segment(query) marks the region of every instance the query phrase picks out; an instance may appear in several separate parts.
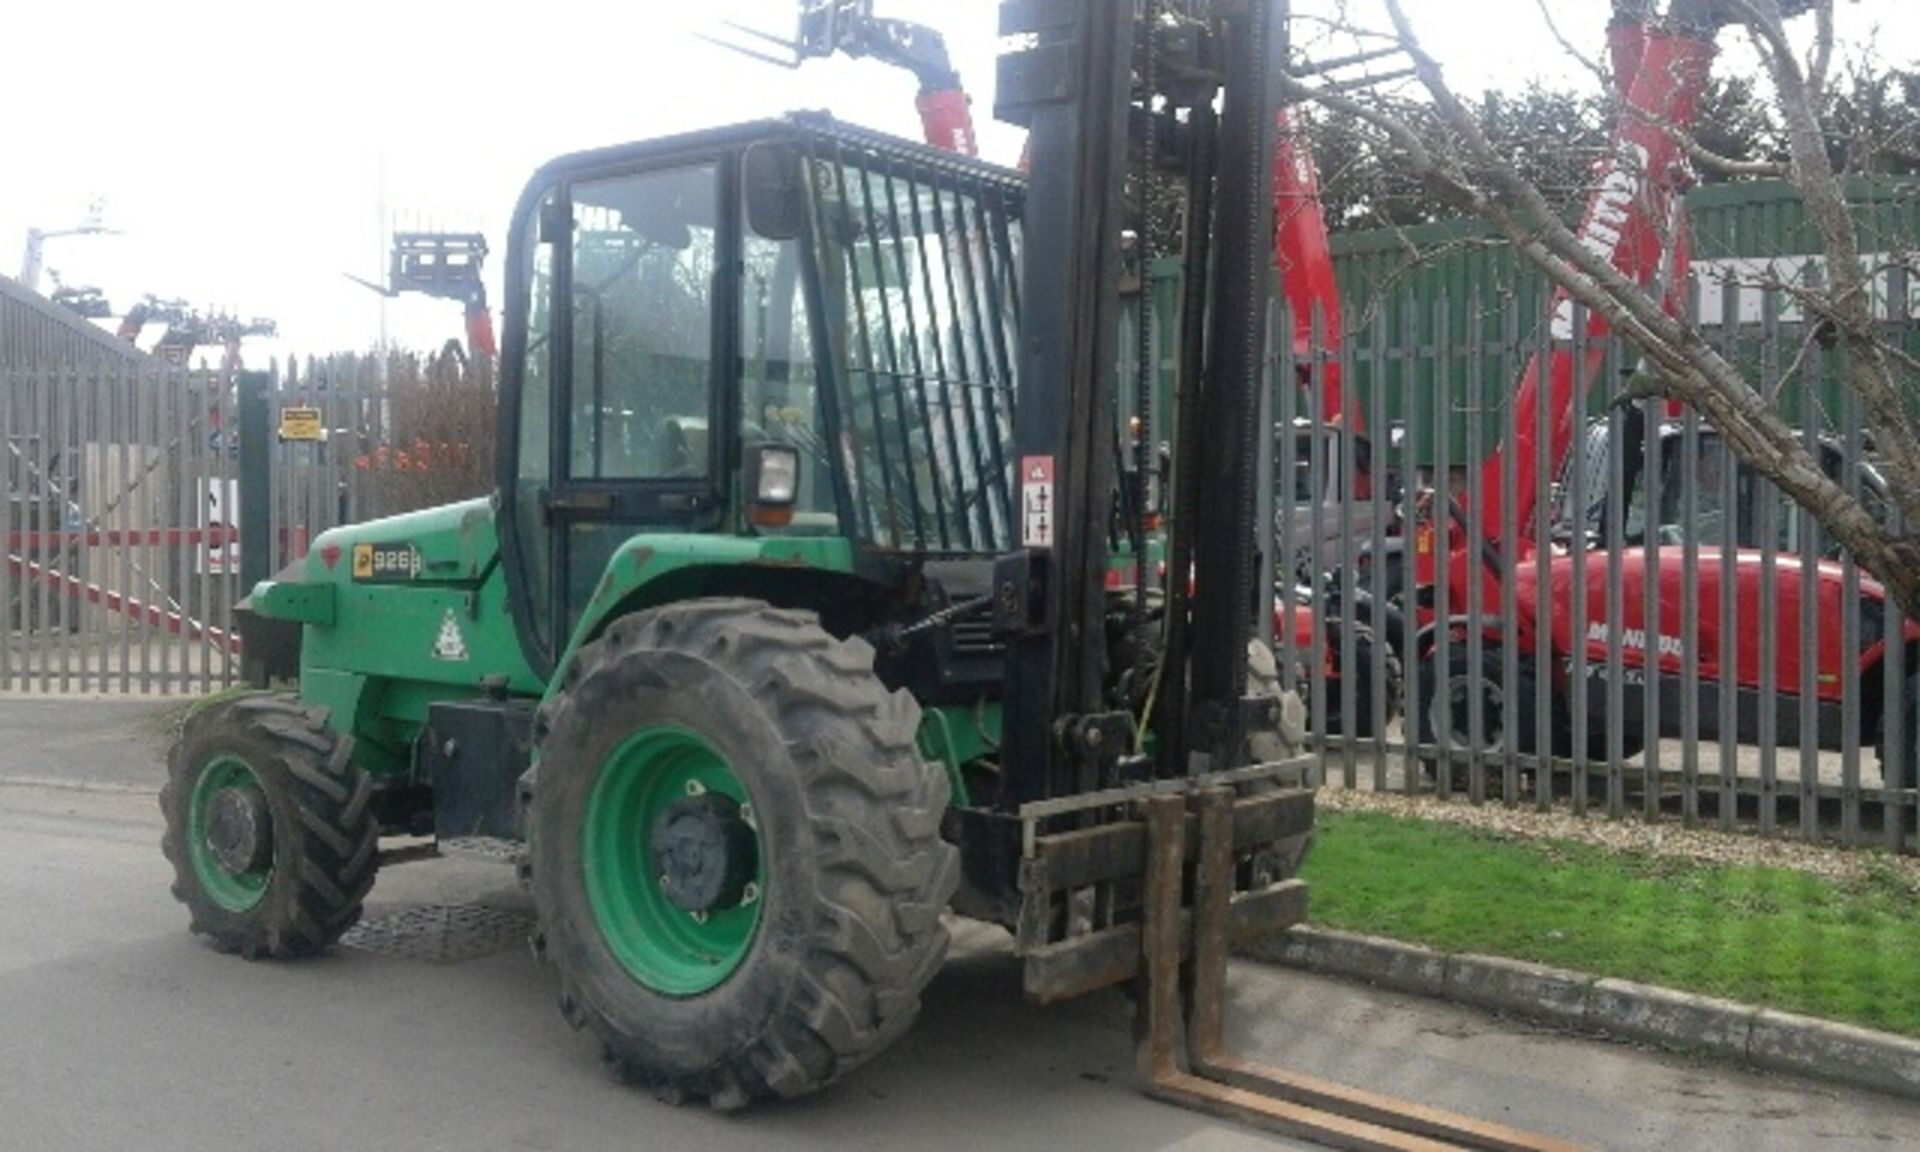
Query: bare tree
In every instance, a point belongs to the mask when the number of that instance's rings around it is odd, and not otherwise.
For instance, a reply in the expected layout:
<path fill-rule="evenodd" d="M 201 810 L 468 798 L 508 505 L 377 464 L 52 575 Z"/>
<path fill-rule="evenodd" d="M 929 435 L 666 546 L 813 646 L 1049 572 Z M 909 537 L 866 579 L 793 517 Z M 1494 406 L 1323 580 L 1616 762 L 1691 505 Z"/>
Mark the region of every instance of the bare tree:
<path fill-rule="evenodd" d="M 1920 537 L 1891 528 L 1824 470 L 1780 407 L 1778 390 L 1763 391 L 1692 324 L 1663 307 L 1663 286 L 1643 284 L 1623 274 L 1586 233 L 1565 222 L 1548 196 L 1516 167 L 1512 152 L 1491 141 L 1472 105 L 1451 86 L 1441 61 L 1426 49 L 1403 0 L 1384 0 L 1386 24 L 1368 26 L 1343 8 L 1328 28 L 1371 49 L 1393 44 L 1410 56 L 1417 83 L 1408 90 L 1343 90 L 1294 76 L 1283 81 L 1290 94 L 1350 119 L 1457 211 L 1483 218 L 1564 295 L 1603 319 L 1645 358 L 1647 392 L 1686 403 L 1717 427 L 1736 456 L 1811 513 L 1827 533 L 1883 584 L 1907 613 L 1920 617 Z M 1663 34 L 1704 38 L 1745 36 L 1756 51 L 1767 81 L 1766 95 L 1784 138 L 1784 159 L 1721 157 L 1677 124 L 1660 124 L 1695 165 L 1712 166 L 1728 178 L 1776 177 L 1793 185 L 1818 238 L 1824 273 L 1821 284 L 1773 284 L 1776 291 L 1790 292 L 1840 366 L 1843 386 L 1856 398 L 1905 524 L 1920 525 L 1920 442 L 1913 413 L 1920 395 L 1920 360 L 1886 339 L 1875 315 L 1874 270 L 1861 260 L 1859 222 L 1836 168 L 1836 152 L 1822 127 L 1835 38 L 1832 0 L 1674 0 L 1656 15 L 1653 0 L 1614 0 L 1617 15 L 1663 23 Z M 1809 16 L 1804 56 L 1788 32 L 1791 18 Z M 1558 28 L 1568 52 L 1578 51 Z"/>

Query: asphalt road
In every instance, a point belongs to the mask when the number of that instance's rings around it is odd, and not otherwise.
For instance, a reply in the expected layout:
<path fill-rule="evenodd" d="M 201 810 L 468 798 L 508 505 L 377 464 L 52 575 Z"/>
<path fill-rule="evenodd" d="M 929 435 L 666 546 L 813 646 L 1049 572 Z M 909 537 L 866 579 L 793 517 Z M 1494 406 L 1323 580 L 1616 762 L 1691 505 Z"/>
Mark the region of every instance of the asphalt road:
<path fill-rule="evenodd" d="M 1130 1087 L 1129 1005 L 1113 994 L 1041 1011 L 1020 1002 L 1017 968 L 998 930 L 962 925 L 954 958 L 928 991 L 922 1020 L 888 1056 L 820 1097 L 733 1117 L 665 1105 L 602 1075 L 589 1042 L 566 1027 L 553 1006 L 552 980 L 516 941 L 527 908 L 506 865 L 469 856 L 408 865 L 382 875 L 357 944 L 310 963 L 252 964 L 215 953 L 189 936 L 157 847 L 160 738 L 152 704 L 0 699 L 0 1150 L 417 1149 L 811 1149 L 989 1148 L 1238 1150 L 1299 1146 L 1145 1099 Z M 1457 1008 L 1244 964 L 1235 969 L 1232 1032 L 1242 1050 L 1273 1063 L 1607 1148 L 1782 1150 L 1905 1147 L 1920 1139 L 1920 1106 L 1555 1034 Z M 428 930 L 379 934 L 408 916 Z"/>

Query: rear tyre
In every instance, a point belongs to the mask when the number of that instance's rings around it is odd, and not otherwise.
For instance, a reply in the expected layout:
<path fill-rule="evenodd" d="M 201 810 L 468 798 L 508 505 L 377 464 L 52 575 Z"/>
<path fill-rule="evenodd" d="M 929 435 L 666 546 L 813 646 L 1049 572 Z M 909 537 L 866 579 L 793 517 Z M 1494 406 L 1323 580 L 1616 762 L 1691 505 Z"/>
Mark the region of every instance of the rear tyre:
<path fill-rule="evenodd" d="M 1422 658 L 1418 680 L 1422 698 L 1417 707 L 1410 705 L 1419 744 L 1436 749 L 1438 763 L 1448 766 L 1452 788 L 1459 791 L 1469 783 L 1471 759 L 1502 756 L 1511 748 L 1523 754 L 1532 754 L 1537 749 L 1533 677 L 1523 665 L 1514 684 L 1504 683 L 1504 660 L 1497 645 L 1484 644 L 1479 664 L 1474 663 L 1464 641 L 1456 641 L 1451 647 L 1443 685 L 1438 661 L 1432 653 Z M 1477 696 L 1482 718 L 1478 730 L 1473 727 L 1472 707 Z"/>
<path fill-rule="evenodd" d="M 540 764 L 524 781 L 528 831 L 527 875 L 541 922 L 535 946 L 559 971 L 563 1014 L 598 1037 L 608 1066 L 674 1100 L 696 1095 L 723 1109 L 817 1090 L 877 1054 L 906 1029 L 948 946 L 941 914 L 958 882 L 957 852 L 938 835 L 950 788 L 945 774 L 916 751 L 919 708 L 906 693 L 889 693 L 872 674 L 873 652 L 862 640 L 836 641 L 808 613 L 778 610 L 756 601 L 705 599 L 623 617 L 583 651 L 535 722 Z"/>
<path fill-rule="evenodd" d="M 249 957 L 295 958 L 321 952 L 357 921 L 377 867 L 378 827 L 370 807 L 371 781 L 351 761 L 351 740 L 327 727 L 324 711 L 286 695 L 257 695 L 217 704 L 189 717 L 169 755 L 169 777 L 159 797 L 165 824 L 161 847 L 176 871 L 172 892 L 189 910 L 192 931 L 209 937 L 216 946 Z"/>

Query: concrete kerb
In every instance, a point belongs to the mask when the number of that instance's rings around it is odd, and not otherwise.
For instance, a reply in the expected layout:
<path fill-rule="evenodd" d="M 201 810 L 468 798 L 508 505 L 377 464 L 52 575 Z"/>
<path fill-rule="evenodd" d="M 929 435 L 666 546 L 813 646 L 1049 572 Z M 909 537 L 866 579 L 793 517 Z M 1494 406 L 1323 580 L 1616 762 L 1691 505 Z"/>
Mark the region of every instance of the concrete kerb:
<path fill-rule="evenodd" d="M 1920 1040 L 1628 981 L 1599 978 L 1581 973 L 1497 957 L 1445 952 L 1376 937 L 1302 926 L 1244 949 L 1247 958 L 1448 1001 L 1566 1028 L 1920 1100 Z"/>

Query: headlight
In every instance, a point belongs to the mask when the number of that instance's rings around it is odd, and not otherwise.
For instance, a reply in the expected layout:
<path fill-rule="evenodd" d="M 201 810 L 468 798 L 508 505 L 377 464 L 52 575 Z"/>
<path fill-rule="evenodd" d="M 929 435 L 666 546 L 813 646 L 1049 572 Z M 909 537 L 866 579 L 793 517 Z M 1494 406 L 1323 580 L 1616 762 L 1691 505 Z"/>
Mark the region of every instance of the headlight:
<path fill-rule="evenodd" d="M 792 521 L 796 499 L 800 466 L 798 450 L 792 445 L 777 443 L 759 443 L 748 446 L 743 462 L 743 491 L 748 494 L 747 519 L 757 526 L 784 526 Z"/>

